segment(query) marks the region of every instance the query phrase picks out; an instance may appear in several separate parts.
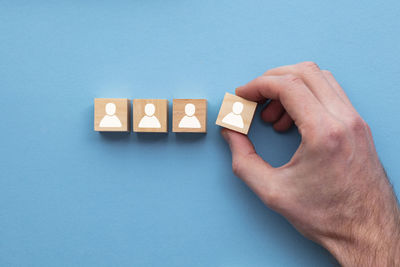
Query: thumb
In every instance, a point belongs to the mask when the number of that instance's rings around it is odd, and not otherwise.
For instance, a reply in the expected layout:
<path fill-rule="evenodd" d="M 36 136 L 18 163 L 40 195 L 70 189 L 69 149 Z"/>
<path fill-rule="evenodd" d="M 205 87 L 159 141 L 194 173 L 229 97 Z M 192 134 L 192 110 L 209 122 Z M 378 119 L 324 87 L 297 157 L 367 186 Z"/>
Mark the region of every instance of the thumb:
<path fill-rule="evenodd" d="M 262 198 L 265 197 L 265 190 L 272 190 L 273 186 L 272 184 L 275 169 L 261 158 L 256 152 L 253 145 L 247 136 L 227 129 L 222 129 L 221 132 L 222 135 L 229 145 L 232 155 L 232 168 L 234 173 L 240 178 L 257 194 Z"/>

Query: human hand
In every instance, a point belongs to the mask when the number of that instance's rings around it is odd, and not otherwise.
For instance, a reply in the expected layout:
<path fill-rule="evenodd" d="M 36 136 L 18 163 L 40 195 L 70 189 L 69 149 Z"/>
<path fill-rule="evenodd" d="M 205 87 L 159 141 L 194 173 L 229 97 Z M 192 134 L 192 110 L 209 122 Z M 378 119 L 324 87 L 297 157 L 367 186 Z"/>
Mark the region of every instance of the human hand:
<path fill-rule="evenodd" d="M 300 146 L 287 164 L 278 168 L 273 168 L 258 155 L 247 136 L 226 129 L 222 129 L 222 134 L 229 144 L 232 154 L 232 165 L 234 173 L 244 181 L 260 198 L 267 206 L 283 215 L 304 235 L 322 245 L 333 254 L 343 266 L 400 266 L 400 210 L 394 193 L 376 153 L 370 129 L 354 108 L 340 86 L 330 72 L 322 70 L 313 62 L 306 62 L 273 69 L 236 90 L 237 95 L 249 100 L 260 102 L 272 99 L 261 115 L 264 120 L 273 124 L 275 129 L 279 131 L 287 130 L 294 121 L 302 138 Z"/>

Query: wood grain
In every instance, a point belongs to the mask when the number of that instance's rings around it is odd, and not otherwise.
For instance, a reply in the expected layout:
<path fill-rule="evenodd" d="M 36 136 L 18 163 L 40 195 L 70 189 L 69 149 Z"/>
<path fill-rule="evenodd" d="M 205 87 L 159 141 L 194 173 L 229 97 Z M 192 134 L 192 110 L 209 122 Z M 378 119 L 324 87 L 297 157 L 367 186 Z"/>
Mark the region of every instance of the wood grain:
<path fill-rule="evenodd" d="M 249 101 L 245 99 L 235 95 L 228 93 L 226 93 L 223 100 L 216 122 L 217 125 L 239 132 L 247 135 L 251 125 L 257 105 L 256 102 Z M 239 115 L 242 117 L 244 126 L 243 128 L 237 127 L 233 125 L 223 122 L 223 119 L 229 114 L 233 112 L 233 104 L 236 102 L 241 102 L 243 105 L 243 111 Z"/>
<path fill-rule="evenodd" d="M 168 100 L 162 99 L 133 99 L 133 128 L 134 132 L 157 132 L 164 133 L 168 132 Z M 145 112 L 145 108 L 146 104 L 153 104 L 155 107 L 155 111 L 154 115 L 158 120 L 161 126 L 160 128 L 143 128 L 139 127 L 140 121 L 146 116 Z"/>
<path fill-rule="evenodd" d="M 206 133 L 207 129 L 207 99 L 173 99 L 173 132 L 182 133 L 184 132 L 189 133 Z M 189 117 L 193 117 L 197 118 L 200 123 L 201 128 L 193 128 L 179 127 L 180 123 L 185 116 Z M 195 107 L 195 113 L 191 116 L 187 116 L 186 111 L 185 113 L 185 108 L 187 104 L 193 104 Z"/>
<path fill-rule="evenodd" d="M 104 132 L 130 132 L 130 100 L 121 98 L 94 98 L 94 130 Z M 106 115 L 106 105 L 109 103 L 113 103 L 116 107 L 114 115 L 118 118 L 121 123 L 121 127 L 100 127 L 100 123 Z"/>

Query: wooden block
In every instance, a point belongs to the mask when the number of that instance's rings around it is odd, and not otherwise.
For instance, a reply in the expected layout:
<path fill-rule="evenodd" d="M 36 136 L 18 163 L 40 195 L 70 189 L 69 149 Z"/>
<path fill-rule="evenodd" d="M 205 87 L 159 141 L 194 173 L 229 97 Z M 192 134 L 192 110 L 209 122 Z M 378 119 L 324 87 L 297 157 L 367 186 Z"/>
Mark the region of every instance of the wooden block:
<path fill-rule="evenodd" d="M 130 99 L 104 98 L 95 98 L 94 103 L 94 131 L 115 132 L 130 132 Z"/>
<path fill-rule="evenodd" d="M 202 133 L 206 133 L 207 115 L 207 99 L 173 99 L 173 132 L 181 132 Z"/>
<path fill-rule="evenodd" d="M 233 130 L 247 135 L 257 106 L 257 102 L 253 102 L 232 94 L 226 93 L 223 100 L 216 123 L 217 125 Z"/>
<path fill-rule="evenodd" d="M 134 132 L 168 132 L 168 100 L 160 99 L 133 99 L 133 118 Z"/>

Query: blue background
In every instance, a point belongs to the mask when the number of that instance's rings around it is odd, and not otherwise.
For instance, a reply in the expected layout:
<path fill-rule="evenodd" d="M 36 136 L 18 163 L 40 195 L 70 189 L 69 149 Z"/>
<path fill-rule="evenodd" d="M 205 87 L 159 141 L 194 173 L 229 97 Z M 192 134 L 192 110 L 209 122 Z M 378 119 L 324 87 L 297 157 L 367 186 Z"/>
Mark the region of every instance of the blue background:
<path fill-rule="evenodd" d="M 336 261 L 322 248 L 299 235 L 284 218 L 265 207 L 242 182 L 232 174 L 230 153 L 214 123 L 223 95 L 273 67 L 308 60 L 316 61 L 321 67 L 332 71 L 343 86 L 357 109 L 372 128 L 378 152 L 396 190 L 400 191 L 399 139 L 400 27 L 400 2 L 396 0 L 384 1 L 208 1 L 63 1 L 0 1 L 0 110 L 1 114 L 0 151 L 0 266 L 332 266 Z M 94 97 L 138 98 L 207 98 L 208 104 L 208 134 L 100 134 L 93 131 L 93 101 Z M 250 135 L 259 153 L 276 167 L 288 161 L 301 140 L 295 129 L 285 134 L 278 134 L 256 116 Z"/>

